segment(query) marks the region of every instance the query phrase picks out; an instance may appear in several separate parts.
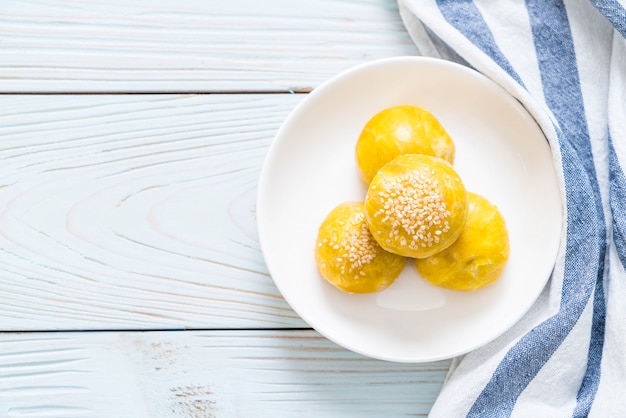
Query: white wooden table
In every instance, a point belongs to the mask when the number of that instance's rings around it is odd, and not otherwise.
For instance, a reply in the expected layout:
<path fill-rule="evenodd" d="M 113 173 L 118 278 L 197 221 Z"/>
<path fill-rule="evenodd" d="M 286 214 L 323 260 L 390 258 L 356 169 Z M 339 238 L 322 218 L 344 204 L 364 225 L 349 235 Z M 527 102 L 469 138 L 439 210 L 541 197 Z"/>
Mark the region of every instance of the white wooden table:
<path fill-rule="evenodd" d="M 400 20 L 395 0 L 233 0 L 229 1 L 5 0 L 0 3 L 0 339 L 0 417 L 381 417 L 426 416 L 440 388 L 450 362 L 399 364 L 365 358 L 333 344 L 307 326 L 282 299 L 266 269 L 256 236 L 255 201 L 260 166 L 276 131 L 291 109 L 323 80 L 358 63 L 390 56 L 418 54 Z"/>

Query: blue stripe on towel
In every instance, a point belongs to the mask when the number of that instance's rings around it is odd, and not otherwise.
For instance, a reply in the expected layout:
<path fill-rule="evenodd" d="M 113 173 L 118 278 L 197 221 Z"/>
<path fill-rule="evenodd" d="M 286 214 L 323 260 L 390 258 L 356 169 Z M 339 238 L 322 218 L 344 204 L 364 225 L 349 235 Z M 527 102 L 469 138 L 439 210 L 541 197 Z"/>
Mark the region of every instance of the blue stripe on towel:
<path fill-rule="evenodd" d="M 617 0 L 591 0 L 591 2 L 620 33 L 624 37 L 626 37 L 626 10 Z"/>
<path fill-rule="evenodd" d="M 473 405 L 468 415 L 477 417 L 510 415 L 519 396 L 566 338 L 586 307 L 597 283 L 598 302 L 594 304 L 594 314 L 604 317 L 604 305 L 602 285 L 604 259 L 606 251 L 606 230 L 584 111 L 583 100 L 579 82 L 574 46 L 565 8 L 561 1 L 527 0 L 527 4 L 546 101 L 558 121 L 557 131 L 563 166 L 567 199 L 567 232 L 566 253 L 560 311 L 525 335 L 510 349 Z M 586 384 L 579 390 L 577 412 L 585 414 L 596 393 L 602 349 L 595 346 L 589 350 L 589 360 L 585 378 Z M 604 334 L 603 321 L 595 321 L 592 333 Z M 480 46 L 484 42 L 472 40 Z"/>
<path fill-rule="evenodd" d="M 617 156 L 611 140 L 609 142 L 609 168 L 610 190 L 609 200 L 613 216 L 613 239 L 619 259 L 625 270 L 626 268 L 626 178 L 622 170 Z"/>
<path fill-rule="evenodd" d="M 497 45 L 490 29 L 484 19 L 481 13 L 472 0 L 437 0 L 438 6 L 444 18 L 470 41 L 479 48 L 492 59 L 512 77 L 517 82 L 523 86 L 523 82 L 509 61 Z"/>
<path fill-rule="evenodd" d="M 604 337 L 606 318 L 606 304 L 603 279 L 604 266 L 600 265 L 598 277 L 594 295 L 593 308 L 593 316 L 587 365 L 584 377 L 581 386 L 577 395 L 577 403 L 573 414 L 573 418 L 580 418 L 587 417 L 598 389 L 601 375 L 601 364 L 604 345 Z"/>

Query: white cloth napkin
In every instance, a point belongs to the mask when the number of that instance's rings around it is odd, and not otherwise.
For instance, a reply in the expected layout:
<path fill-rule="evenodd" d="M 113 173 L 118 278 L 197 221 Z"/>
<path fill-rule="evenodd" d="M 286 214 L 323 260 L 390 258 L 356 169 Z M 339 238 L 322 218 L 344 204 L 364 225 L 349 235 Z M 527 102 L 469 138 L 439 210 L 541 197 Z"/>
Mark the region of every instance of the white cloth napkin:
<path fill-rule="evenodd" d="M 565 222 L 558 259 L 550 281 L 542 295 L 524 318 L 499 339 L 454 361 L 441 393 L 431 412 L 431 417 L 626 417 L 626 180 L 623 169 L 626 163 L 626 0 L 599 1 L 587 0 L 399 0 L 401 16 L 421 54 L 456 61 L 476 69 L 501 85 L 527 108 L 541 127 L 551 146 L 555 166 L 560 176 Z"/>

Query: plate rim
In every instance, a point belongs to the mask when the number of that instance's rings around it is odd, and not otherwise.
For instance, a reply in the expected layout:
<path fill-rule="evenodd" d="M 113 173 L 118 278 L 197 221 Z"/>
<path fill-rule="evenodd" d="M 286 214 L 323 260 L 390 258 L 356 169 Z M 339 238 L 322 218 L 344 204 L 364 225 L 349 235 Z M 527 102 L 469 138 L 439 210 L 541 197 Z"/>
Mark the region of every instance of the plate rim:
<path fill-rule="evenodd" d="M 458 63 L 439 58 L 419 56 L 398 56 L 369 61 L 351 67 L 329 78 L 320 84 L 290 110 L 273 137 L 263 161 L 258 182 L 256 204 L 256 220 L 259 244 L 267 268 L 271 278 L 281 295 L 291 308 L 304 322 L 321 335 L 342 347 L 364 356 L 385 361 L 407 363 L 423 363 L 449 359 L 472 351 L 493 341 L 503 335 L 525 316 L 539 297 L 549 281 L 555 266 L 562 243 L 562 235 L 559 234 L 552 249 L 549 273 L 527 305 L 515 319 L 511 321 L 492 337 L 483 339 L 472 345 L 438 355 L 403 358 L 375 354 L 329 335 L 316 327 L 315 322 L 303 315 L 289 295 L 285 294 L 280 282 L 275 279 L 272 270 L 273 261 L 268 260 L 266 256 L 267 246 L 267 237 L 271 232 L 266 231 L 261 220 L 265 215 L 265 206 L 264 199 L 268 199 L 267 192 L 270 166 L 281 145 L 287 138 L 284 133 L 290 129 L 290 125 L 294 123 L 293 115 L 300 113 L 302 108 L 306 106 L 320 94 L 324 94 L 327 88 L 356 73 L 372 67 L 388 65 L 392 63 L 407 63 L 430 64 L 448 67 L 455 71 L 459 71 L 482 82 L 486 82 L 500 90 L 500 94 L 507 96 L 512 99 L 530 118 L 541 134 L 550 153 L 553 157 L 552 146 L 538 122 L 531 112 L 518 100 L 499 84 L 478 71 Z M 558 219 L 559 223 L 557 229 L 561 231 L 565 222 L 562 205 L 560 201 Z M 555 168 L 553 165 L 555 183 L 561 192 Z M 562 201 L 560 194 L 557 200 Z"/>

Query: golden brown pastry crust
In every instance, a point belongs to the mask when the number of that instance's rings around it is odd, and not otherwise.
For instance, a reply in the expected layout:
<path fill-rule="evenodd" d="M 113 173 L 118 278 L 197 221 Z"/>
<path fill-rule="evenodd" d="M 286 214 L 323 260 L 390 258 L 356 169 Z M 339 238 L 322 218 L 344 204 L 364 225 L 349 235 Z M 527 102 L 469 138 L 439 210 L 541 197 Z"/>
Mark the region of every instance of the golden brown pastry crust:
<path fill-rule="evenodd" d="M 401 154 L 422 154 L 440 157 L 453 164 L 455 153 L 455 145 L 446 131 L 437 119 L 429 112 L 417 106 L 409 105 L 401 105 L 384 109 L 372 117 L 363 128 L 356 145 L 355 153 L 357 164 L 360 170 L 362 179 L 368 184 L 379 169 L 385 164 Z"/>
<path fill-rule="evenodd" d="M 455 290 L 470 291 L 476 290 L 496 281 L 502 274 L 510 253 L 510 247 L 508 233 L 505 221 L 498 208 L 483 197 L 474 193 L 468 193 L 469 202 L 467 219 L 463 229 L 457 240 L 451 246 L 439 253 L 427 258 L 414 261 L 417 269 L 424 278 L 433 284 Z"/>
<path fill-rule="evenodd" d="M 354 293 L 368 293 L 380 291 L 392 284 L 399 275 L 406 264 L 406 258 L 388 252 L 379 246 L 370 233 L 364 214 L 363 202 L 345 202 L 333 209 L 328 215 L 319 228 L 315 249 L 315 259 L 321 275 L 329 282 L 345 292 Z"/>
<path fill-rule="evenodd" d="M 451 245 L 461 232 L 467 213 L 467 192 L 460 177 L 448 162 L 440 158 L 414 154 L 405 154 L 397 157 L 380 169 L 370 184 L 365 201 L 366 217 L 372 234 L 378 243 L 386 250 L 404 256 L 416 258 L 424 258 L 436 253 Z"/>

